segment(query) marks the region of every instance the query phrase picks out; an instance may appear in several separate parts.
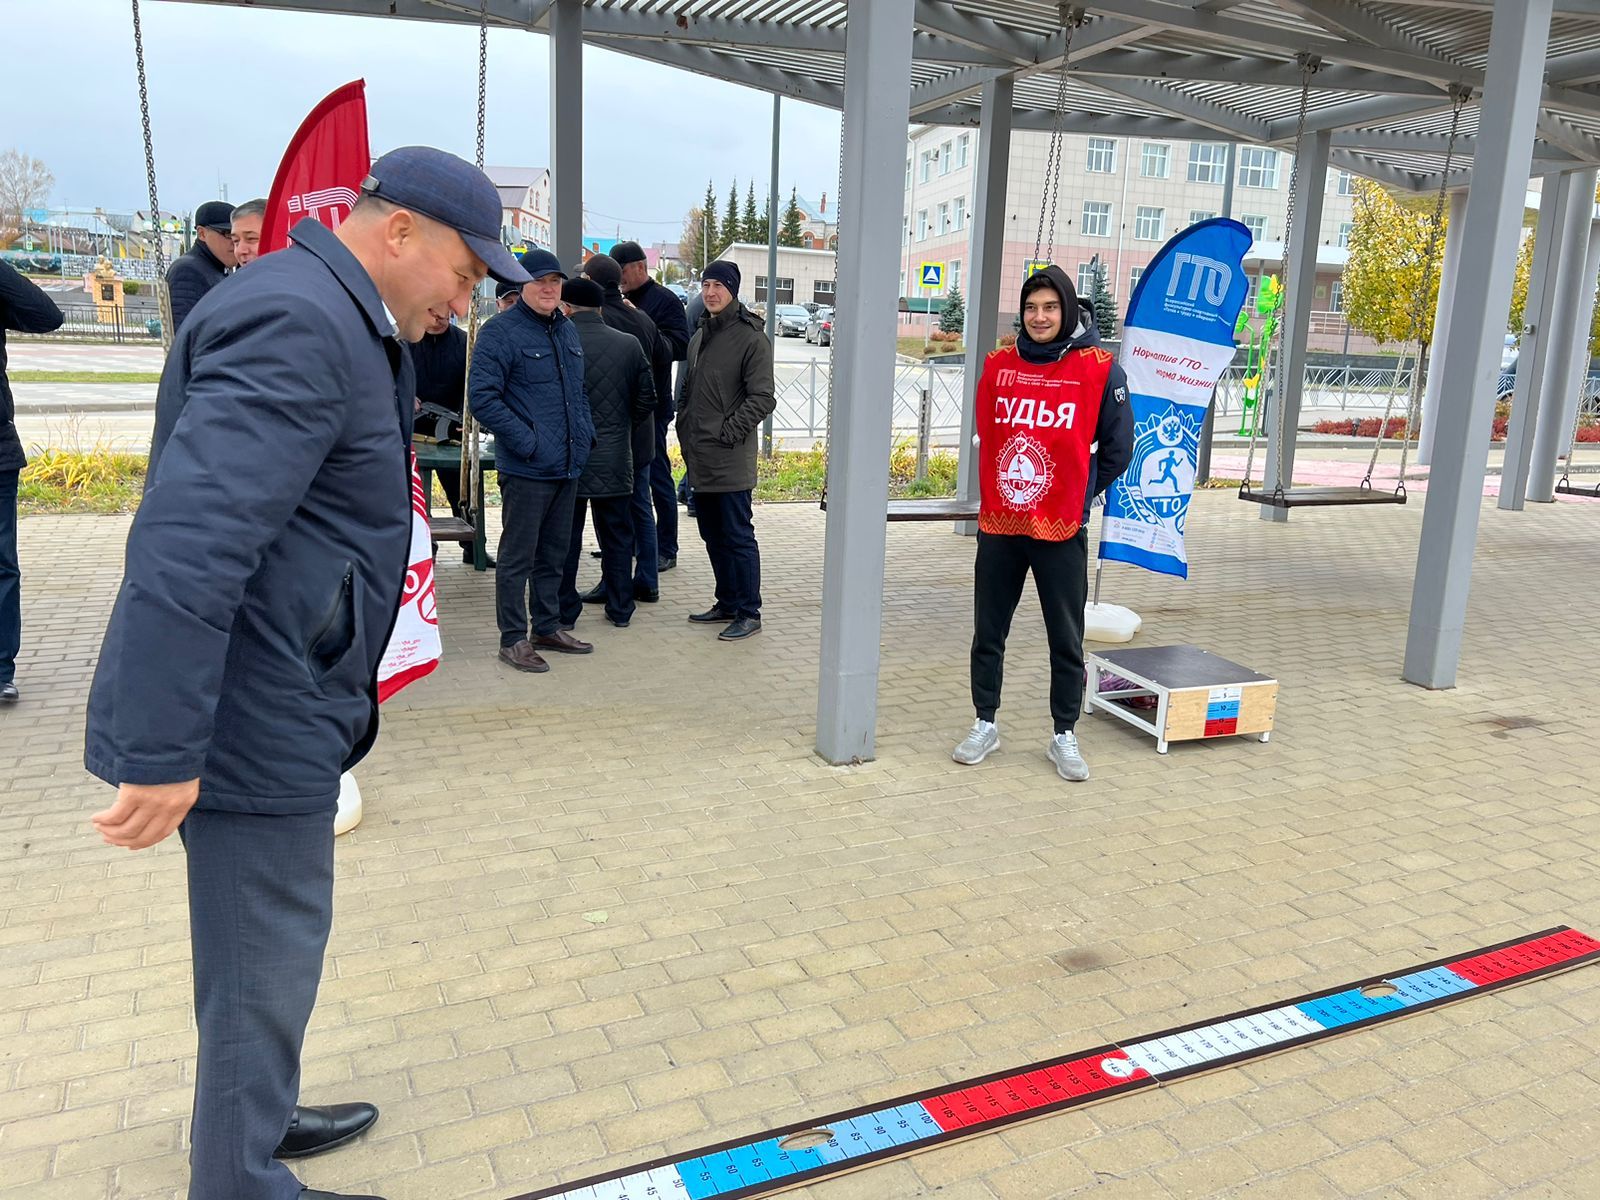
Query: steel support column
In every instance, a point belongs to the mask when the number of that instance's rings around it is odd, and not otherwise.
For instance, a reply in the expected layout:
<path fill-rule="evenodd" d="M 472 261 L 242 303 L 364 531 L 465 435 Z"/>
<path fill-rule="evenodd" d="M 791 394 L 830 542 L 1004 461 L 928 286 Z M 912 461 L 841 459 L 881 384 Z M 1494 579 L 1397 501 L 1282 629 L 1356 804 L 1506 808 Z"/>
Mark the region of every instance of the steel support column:
<path fill-rule="evenodd" d="M 975 397 L 985 358 L 997 342 L 1003 255 L 1015 77 L 1009 74 L 990 81 L 985 87 L 981 105 L 970 246 L 969 299 L 966 318 L 964 386 L 958 471 L 958 495 L 970 501 L 978 496 L 977 456 L 971 441 L 975 434 Z M 975 535 L 977 522 L 967 521 L 955 525 L 958 532 Z"/>
<path fill-rule="evenodd" d="M 1564 271 L 1559 292 L 1562 346 L 1551 346 L 1551 360 L 1539 402 L 1538 424 L 1526 477 L 1525 499 L 1540 503 L 1553 503 L 1558 460 L 1568 444 L 1577 407 L 1586 380 L 1590 358 L 1589 347 L 1595 303 L 1596 276 L 1600 269 L 1600 240 L 1594 219 L 1597 173 L 1593 168 L 1570 175 L 1568 239 L 1563 242 Z"/>
<path fill-rule="evenodd" d="M 1293 245 L 1286 248 L 1294 260 L 1283 264 L 1286 284 L 1285 317 L 1280 351 L 1282 362 L 1271 404 L 1282 406 L 1281 413 L 1267 413 L 1269 436 L 1264 488 L 1268 492 L 1281 485 L 1287 491 L 1292 484 L 1297 428 L 1301 411 L 1311 311 L 1315 304 L 1316 267 L 1332 133 L 1326 130 L 1306 133 L 1295 147 L 1295 195 L 1290 198 L 1294 213 Z M 1265 521 L 1286 522 L 1290 510 L 1262 505 L 1261 516 Z"/>
<path fill-rule="evenodd" d="M 1568 175 L 1544 178 L 1533 259 L 1530 270 L 1511 411 L 1505 445 L 1498 508 L 1519 511 L 1524 508 L 1527 477 L 1542 394 L 1553 363 L 1552 353 L 1562 341 L 1557 325 L 1562 316 L 1557 294 L 1563 275 L 1571 277 L 1573 272 L 1562 265 L 1571 248 L 1567 238 L 1571 212 Z"/>
<path fill-rule="evenodd" d="M 1427 466 L 1431 460 L 1435 418 L 1438 414 L 1441 374 L 1437 367 L 1450 353 L 1450 341 L 1456 277 L 1459 267 L 1468 199 L 1467 189 L 1461 189 L 1451 193 L 1445 246 L 1429 356 L 1430 365 L 1421 407 L 1416 463 Z"/>
<path fill-rule="evenodd" d="M 915 0 L 850 0 L 847 9 L 841 230 L 834 357 L 834 401 L 830 437 L 829 489 L 824 556 L 817 733 L 817 752 L 829 763 L 842 764 L 874 758 L 883 589 L 896 323 L 895 297 L 903 178 L 903 145 L 907 128 Z"/>
<path fill-rule="evenodd" d="M 583 43 L 582 24 L 583 0 L 555 0 L 549 11 L 549 76 L 550 80 L 549 131 L 551 172 L 552 242 L 555 254 L 569 272 L 578 268 L 583 240 Z"/>
<path fill-rule="evenodd" d="M 1510 295 L 1532 153 L 1553 0 L 1495 0 L 1474 164 L 1474 187 L 1465 222 L 1465 243 L 1475 252 L 1463 255 L 1453 299 L 1452 354 L 1441 365 L 1441 413 L 1422 524 L 1403 671 L 1405 680 L 1430 688 L 1452 687 L 1456 681 L 1480 512 L 1503 329 L 1502 313 L 1485 299 Z"/>

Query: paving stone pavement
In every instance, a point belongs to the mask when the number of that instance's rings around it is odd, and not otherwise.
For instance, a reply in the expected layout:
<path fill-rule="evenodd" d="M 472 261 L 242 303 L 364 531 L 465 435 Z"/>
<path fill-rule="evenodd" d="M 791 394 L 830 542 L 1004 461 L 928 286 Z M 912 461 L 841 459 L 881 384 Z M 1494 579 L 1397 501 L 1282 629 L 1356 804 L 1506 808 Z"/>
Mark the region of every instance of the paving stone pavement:
<path fill-rule="evenodd" d="M 359 770 L 366 821 L 338 843 L 336 925 L 304 1059 L 306 1100 L 374 1099 L 385 1115 L 367 1139 L 300 1167 L 310 1185 L 411 1200 L 499 1200 L 539 1186 L 1402 967 L 1563 922 L 1600 930 L 1600 750 L 1594 745 L 1600 543 L 1594 505 L 1485 511 L 1459 689 L 1431 694 L 1398 681 L 1421 508 L 1300 512 L 1278 527 L 1224 493 L 1202 493 L 1190 519 L 1191 581 L 1109 567 L 1106 596 L 1145 615 L 1140 645 L 1190 640 L 1282 679 L 1276 737 L 1181 745 L 1162 758 L 1147 737 L 1100 717 L 1079 727 L 1094 779 L 1064 785 L 1047 762 L 1046 652 L 1035 600 L 1025 597 L 1012 639 L 1001 752 L 979 768 L 958 768 L 947 753 L 970 720 L 965 681 L 973 544 L 933 525 L 890 527 L 878 760 L 845 770 L 812 757 L 823 520 L 810 506 L 761 507 L 767 629 L 747 644 L 723 645 L 682 619 L 710 599 L 710 574 L 694 541 L 627 631 L 584 619 L 598 651 L 529 678 L 496 665 L 490 579 L 448 562 L 440 570 L 447 662 L 388 706 L 380 748 Z M 809 1200 L 1199 1196 L 1595 1196 L 1600 1189 L 1600 971 L 1593 967 L 871 1169 L 794 1193 Z M 194 1047 L 180 845 L 130 855 L 100 845 L 85 821 L 110 795 L 79 764 L 85 689 L 121 565 L 123 518 L 25 518 L 25 704 L 0 716 L 0 1195 L 9 1200 L 171 1200 L 182 1195 Z"/>

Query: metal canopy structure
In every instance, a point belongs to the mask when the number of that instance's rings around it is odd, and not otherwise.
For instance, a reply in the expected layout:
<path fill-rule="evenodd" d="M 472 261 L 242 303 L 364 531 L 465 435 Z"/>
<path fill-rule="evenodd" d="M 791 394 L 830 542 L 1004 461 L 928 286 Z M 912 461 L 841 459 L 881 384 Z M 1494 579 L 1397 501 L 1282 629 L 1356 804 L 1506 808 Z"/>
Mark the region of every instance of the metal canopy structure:
<path fill-rule="evenodd" d="M 1553 499 L 1554 435 L 1574 421 L 1600 264 L 1600 209 L 1591 199 L 1600 158 L 1600 0 L 822 0 L 227 0 L 173 1 L 492 26 L 548 34 L 552 101 L 549 118 L 555 252 L 575 262 L 581 240 L 583 122 L 580 42 L 842 111 L 838 292 L 816 731 L 818 754 L 836 764 L 874 758 L 883 596 L 897 246 L 901 238 L 903 141 L 908 123 L 978 126 L 960 492 L 974 498 L 973 389 L 996 331 L 1010 140 L 1015 129 L 1051 128 L 1062 54 L 1071 53 L 1062 126 L 1069 131 L 1271 145 L 1295 154 L 1293 204 L 1312 227 L 1333 166 L 1409 191 L 1454 191 L 1435 326 L 1434 373 L 1422 418 L 1431 458 L 1402 677 L 1425 688 L 1455 685 L 1483 493 L 1504 318 L 1481 298 L 1510 295 L 1529 176 L 1558 178 L 1567 218 L 1541 226 L 1539 260 L 1582 274 L 1531 285 L 1523 352 L 1543 341 L 1544 383 L 1518 381 L 1517 462 L 1530 464 L 1527 499 Z M 1316 245 L 1308 241 L 1287 269 L 1284 379 L 1301 378 L 1307 337 Z M 1293 484 L 1293 437 L 1276 458 L 1285 488 Z M 1456 104 L 1464 105 L 1450 173 L 1443 172 Z M 1285 520 L 1288 510 L 1264 508 L 1263 519 Z M 1284 398 L 1289 431 L 1298 398 Z M 1067 22 L 1081 18 L 1068 50 Z"/>
<path fill-rule="evenodd" d="M 1455 86 L 1482 94 L 1493 0 L 1076 0 L 915 0 L 908 112 L 921 124 L 978 125 L 984 85 L 1005 75 L 1013 78 L 1013 130 L 1051 128 L 1055 72 L 1061 64 L 1063 14 L 1081 9 L 1085 22 L 1072 44 L 1066 130 L 1117 136 L 1189 137 L 1293 148 L 1302 55 L 1321 59 L 1314 77 L 1307 131 L 1331 131 L 1330 163 L 1401 189 L 1428 193 L 1438 185 Z M 628 55 L 837 109 L 843 108 L 848 0 L 581 0 L 583 41 Z M 1600 0 L 1555 0 L 1533 165 L 1536 172 L 1564 171 L 1600 160 Z M 186 0 L 199 3 L 463 23 L 479 21 L 478 0 Z M 550 33 L 555 0 L 489 0 L 489 20 L 494 27 Z M 1475 103 L 1465 112 L 1452 187 L 1469 183 L 1479 114 Z"/>

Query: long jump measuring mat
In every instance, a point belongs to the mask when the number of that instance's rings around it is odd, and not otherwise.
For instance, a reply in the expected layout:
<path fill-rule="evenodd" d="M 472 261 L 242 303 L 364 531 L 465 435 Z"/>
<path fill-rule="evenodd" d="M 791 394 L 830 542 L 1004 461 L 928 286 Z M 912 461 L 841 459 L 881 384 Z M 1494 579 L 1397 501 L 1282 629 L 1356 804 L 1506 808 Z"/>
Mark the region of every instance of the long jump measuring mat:
<path fill-rule="evenodd" d="M 1166 1031 L 1116 1045 L 1108 1045 L 843 1112 L 519 1196 L 511 1200 L 741 1200 L 771 1196 L 878 1163 L 1345 1034 L 1600 961 L 1600 941 L 1565 925 L 1485 948 L 1288 1001 Z"/>

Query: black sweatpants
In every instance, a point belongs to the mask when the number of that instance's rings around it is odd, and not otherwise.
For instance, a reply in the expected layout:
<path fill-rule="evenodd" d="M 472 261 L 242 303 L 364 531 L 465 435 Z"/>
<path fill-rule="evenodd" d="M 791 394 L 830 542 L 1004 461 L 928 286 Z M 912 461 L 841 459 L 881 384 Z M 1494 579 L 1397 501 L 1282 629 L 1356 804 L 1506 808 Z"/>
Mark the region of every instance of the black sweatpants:
<path fill-rule="evenodd" d="M 1084 684 L 1084 612 L 1087 595 L 1087 532 L 1081 528 L 1075 536 L 1064 541 L 1049 541 L 1028 537 L 979 533 L 975 572 L 975 629 L 971 652 L 971 690 L 977 717 L 992 722 L 1000 705 L 1005 644 L 1026 577 L 1031 568 L 1044 617 L 1050 653 L 1051 678 L 1050 703 L 1056 733 L 1071 731 L 1080 715 Z"/>
<path fill-rule="evenodd" d="M 559 591 L 572 534 L 572 520 L 577 488 L 577 480 L 534 480 L 499 472 L 499 482 L 502 500 L 502 531 L 498 549 L 495 585 L 497 618 L 502 648 L 511 646 L 529 637 L 529 594 L 532 599 L 532 632 L 543 637 L 557 633 L 560 624 Z"/>

